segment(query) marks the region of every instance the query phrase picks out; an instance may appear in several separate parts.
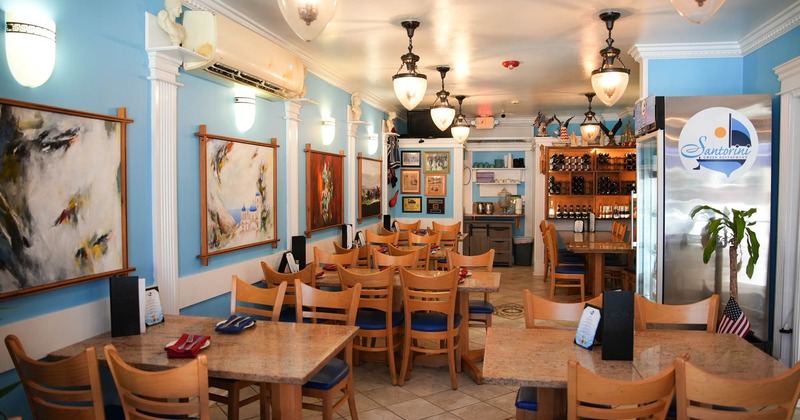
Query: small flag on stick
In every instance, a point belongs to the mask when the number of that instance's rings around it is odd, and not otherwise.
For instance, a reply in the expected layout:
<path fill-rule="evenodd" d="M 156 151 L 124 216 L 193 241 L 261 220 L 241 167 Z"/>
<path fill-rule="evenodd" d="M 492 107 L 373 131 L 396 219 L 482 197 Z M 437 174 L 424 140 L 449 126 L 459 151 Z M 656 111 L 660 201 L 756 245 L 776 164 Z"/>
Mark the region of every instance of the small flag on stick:
<path fill-rule="evenodd" d="M 734 334 L 744 338 L 750 330 L 750 324 L 746 316 L 741 309 L 735 299 L 731 296 L 728 301 L 723 312 L 723 314 L 719 324 L 718 331 L 720 333 Z"/>

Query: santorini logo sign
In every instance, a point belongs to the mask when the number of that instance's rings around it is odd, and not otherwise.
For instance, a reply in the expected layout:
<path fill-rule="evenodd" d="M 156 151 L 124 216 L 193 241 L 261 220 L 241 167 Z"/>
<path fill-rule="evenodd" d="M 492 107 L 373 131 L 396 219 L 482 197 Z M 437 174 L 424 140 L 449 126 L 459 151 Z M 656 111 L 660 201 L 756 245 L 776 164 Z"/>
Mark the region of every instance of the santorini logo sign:
<path fill-rule="evenodd" d="M 721 181 L 735 179 L 747 172 L 754 164 L 758 154 L 758 139 L 756 130 L 750 120 L 740 112 L 729 108 L 721 107 L 714 107 L 700 111 L 689 119 L 681 132 L 678 146 L 682 163 L 686 169 L 697 177 L 705 179 L 716 178 Z"/>

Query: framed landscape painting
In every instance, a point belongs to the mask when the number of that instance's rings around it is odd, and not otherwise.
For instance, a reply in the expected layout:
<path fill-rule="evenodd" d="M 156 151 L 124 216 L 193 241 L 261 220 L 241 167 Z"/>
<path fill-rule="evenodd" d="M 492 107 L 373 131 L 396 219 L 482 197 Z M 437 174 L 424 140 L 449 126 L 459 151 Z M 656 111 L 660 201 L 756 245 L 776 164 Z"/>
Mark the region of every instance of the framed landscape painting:
<path fill-rule="evenodd" d="M 127 209 L 126 126 L 133 120 L 127 119 L 125 108 L 119 108 L 115 117 L 5 99 L 0 99 L 0 196 L 0 231 L 0 300 L 100 278 L 129 274 L 127 238 Z"/>
<path fill-rule="evenodd" d="M 269 144 L 208 134 L 205 125 L 201 125 L 198 134 L 200 139 L 201 225 L 201 252 L 199 256 L 203 265 L 207 265 L 209 257 L 261 245 L 272 244 L 275 248 L 278 242 L 277 233 L 276 162 L 277 146 L 275 138 Z"/>
<path fill-rule="evenodd" d="M 358 175 L 360 195 L 358 209 L 359 213 L 357 222 L 361 223 L 363 219 L 381 216 L 382 176 L 382 160 L 363 157 L 361 153 L 357 155 L 359 170 Z"/>
<path fill-rule="evenodd" d="M 342 151 L 338 154 L 312 150 L 311 145 L 307 144 L 305 149 L 306 155 L 306 230 L 305 235 L 311 238 L 312 232 L 339 226 L 344 223 L 344 160 L 345 156 Z"/>

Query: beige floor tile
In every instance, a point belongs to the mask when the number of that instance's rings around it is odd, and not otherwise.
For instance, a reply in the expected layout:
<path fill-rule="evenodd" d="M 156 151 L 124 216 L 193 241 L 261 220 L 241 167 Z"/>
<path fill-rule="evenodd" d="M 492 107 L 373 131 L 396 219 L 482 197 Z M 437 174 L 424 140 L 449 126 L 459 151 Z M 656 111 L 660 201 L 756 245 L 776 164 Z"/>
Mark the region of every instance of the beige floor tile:
<path fill-rule="evenodd" d="M 451 411 L 455 409 L 474 404 L 480 401 L 473 397 L 457 390 L 449 390 L 423 397 L 424 399 L 438 406 L 447 411 Z"/>
<path fill-rule="evenodd" d="M 365 395 L 382 406 L 386 406 L 418 398 L 420 396 L 413 393 L 409 390 L 403 387 L 386 387 L 363 392 Z"/>
<path fill-rule="evenodd" d="M 445 413 L 443 409 L 421 398 L 415 399 L 392 405 L 386 407 L 394 413 L 404 419 L 408 420 L 423 419 L 438 414 Z"/>
<path fill-rule="evenodd" d="M 476 404 L 454 410 L 451 413 L 464 420 L 503 420 L 509 418 L 509 413 L 494 406 L 487 403 L 482 402 Z"/>

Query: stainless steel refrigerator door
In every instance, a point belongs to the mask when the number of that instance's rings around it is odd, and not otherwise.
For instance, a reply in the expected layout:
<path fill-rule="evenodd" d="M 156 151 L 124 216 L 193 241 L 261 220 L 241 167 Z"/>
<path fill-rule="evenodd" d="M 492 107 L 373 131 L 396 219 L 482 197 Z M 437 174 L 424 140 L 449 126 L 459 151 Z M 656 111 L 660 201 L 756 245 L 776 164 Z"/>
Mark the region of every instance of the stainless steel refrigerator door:
<path fill-rule="evenodd" d="M 636 291 L 644 297 L 655 302 L 661 302 L 661 279 L 663 272 L 661 268 L 663 256 L 658 256 L 664 250 L 661 245 L 663 238 L 663 209 L 661 196 L 663 191 L 663 176 L 659 176 L 663 171 L 663 163 L 662 154 L 658 150 L 663 148 L 663 130 L 659 130 L 637 139 L 637 172 L 636 183 L 637 187 L 636 208 L 636 271 L 637 275 L 636 286 Z"/>
<path fill-rule="evenodd" d="M 752 279 L 747 278 L 743 268 L 739 273 L 739 303 L 750 320 L 753 332 L 764 340 L 768 335 L 768 276 L 771 174 L 771 97 L 767 95 L 740 95 L 732 96 L 665 98 L 664 185 L 664 217 L 663 302 L 671 304 L 690 303 L 707 297 L 712 293 L 720 293 L 722 306 L 726 303 L 729 295 L 729 268 L 727 250 L 719 248 L 707 265 L 702 262 L 703 231 L 708 219 L 699 215 L 693 220 L 689 215 L 692 209 L 699 205 L 709 205 L 720 210 L 734 208 L 744 210 L 755 207 L 757 211 L 752 219 L 761 247 L 760 258 Z M 714 107 L 725 107 L 737 111 L 751 121 L 757 134 L 758 152 L 752 167 L 730 178 L 723 173 L 690 169 L 681 161 L 679 146 L 681 132 L 696 113 Z M 697 177 L 701 171 L 706 177 Z"/>

